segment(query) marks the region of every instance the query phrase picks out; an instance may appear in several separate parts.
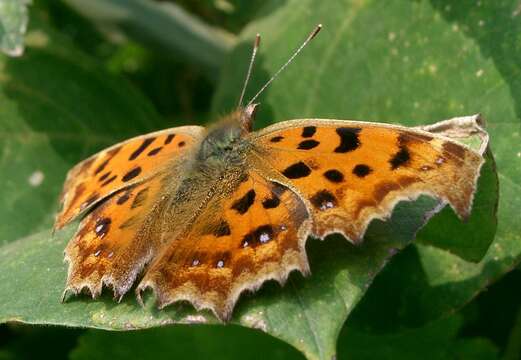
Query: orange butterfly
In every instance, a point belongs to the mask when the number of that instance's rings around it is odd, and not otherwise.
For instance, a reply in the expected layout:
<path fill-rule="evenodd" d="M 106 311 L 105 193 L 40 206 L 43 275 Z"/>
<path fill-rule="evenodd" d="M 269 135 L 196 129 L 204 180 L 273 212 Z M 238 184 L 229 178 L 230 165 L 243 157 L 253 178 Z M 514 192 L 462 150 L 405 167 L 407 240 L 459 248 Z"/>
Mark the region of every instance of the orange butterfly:
<path fill-rule="evenodd" d="M 110 287 L 119 300 L 143 273 L 136 290 L 139 300 L 144 289 L 153 289 L 160 308 L 182 299 L 189 301 L 198 309 L 210 309 L 221 320 L 229 319 L 236 301 L 244 290 L 257 290 L 266 280 L 274 279 L 283 284 L 292 270 L 310 273 L 304 244 L 309 235 L 322 238 L 331 233 L 340 233 L 353 243 L 360 242 L 371 219 L 388 217 L 397 202 L 427 194 L 449 203 L 462 219 L 469 215 L 483 156 L 468 147 L 436 133 L 413 128 L 375 123 L 338 120 L 310 119 L 285 121 L 256 132 L 251 131 L 256 105 L 252 102 L 275 77 L 319 31 L 318 26 L 290 59 L 250 102 L 208 129 L 197 126 L 177 127 L 133 138 L 98 153 L 75 166 L 67 176 L 61 201 L 64 206 L 56 219 L 55 228 L 60 229 L 79 215 L 84 214 L 78 231 L 65 250 L 65 259 L 70 263 L 65 295 L 70 292 L 77 294 L 86 288 L 94 298 L 100 295 L 103 285 Z M 248 80 L 259 41 L 257 37 L 248 72 Z"/>

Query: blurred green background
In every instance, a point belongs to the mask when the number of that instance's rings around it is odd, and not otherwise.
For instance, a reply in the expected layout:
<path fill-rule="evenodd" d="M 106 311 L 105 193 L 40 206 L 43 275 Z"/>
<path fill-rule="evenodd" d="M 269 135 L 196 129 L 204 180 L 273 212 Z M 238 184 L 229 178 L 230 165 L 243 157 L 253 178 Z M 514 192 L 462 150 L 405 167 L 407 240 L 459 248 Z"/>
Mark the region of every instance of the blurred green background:
<path fill-rule="evenodd" d="M 0 111 L 0 219 L 0 342 L 0 359 L 58 358 L 89 359 L 157 358 L 228 359 L 295 358 L 332 359 L 517 359 L 521 357 L 521 275 L 518 265 L 521 255 L 521 127 L 519 111 L 521 102 L 521 5 L 516 1 L 369 0 L 293 1 L 228 0 L 174 1 L 122 0 L 0 0 Z M 193 312 L 176 308 L 166 315 L 141 311 L 130 298 L 114 307 L 109 295 L 94 304 L 85 299 L 66 306 L 57 303 L 65 273 L 61 251 L 70 233 L 51 238 L 49 230 L 65 173 L 75 162 L 117 141 L 153 130 L 187 124 L 204 124 L 234 108 L 248 63 L 252 39 L 257 31 L 262 33 L 262 46 L 247 97 L 254 94 L 318 22 L 325 26 L 319 37 L 263 95 L 256 128 L 281 120 L 308 117 L 348 118 L 416 125 L 481 112 L 488 121 L 492 149 L 481 177 L 472 218 L 462 225 L 447 208 L 419 232 L 416 242 L 410 244 L 423 210 L 429 207 L 421 202 L 399 210 L 389 225 L 372 225 L 365 246 L 356 250 L 338 238 L 308 245 L 313 276 L 307 280 L 294 273 L 284 290 L 272 283 L 240 303 L 232 326 L 213 325 L 212 316 L 202 315 L 211 325 L 179 325 L 160 327 L 165 319 L 186 320 Z M 395 248 L 402 250 L 390 261 L 388 251 Z M 100 329 L 142 329 L 138 331 L 108 331 Z"/>

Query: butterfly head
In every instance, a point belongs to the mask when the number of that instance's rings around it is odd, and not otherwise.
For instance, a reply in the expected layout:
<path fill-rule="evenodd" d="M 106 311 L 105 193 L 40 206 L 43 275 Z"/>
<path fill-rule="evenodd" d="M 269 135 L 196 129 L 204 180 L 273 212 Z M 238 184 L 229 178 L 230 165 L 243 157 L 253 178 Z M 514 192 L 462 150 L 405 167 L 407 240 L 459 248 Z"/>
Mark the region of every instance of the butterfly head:
<path fill-rule="evenodd" d="M 253 121 L 258 104 L 251 104 L 243 108 L 240 108 L 217 123 L 214 127 L 210 128 L 207 135 L 202 142 L 199 157 L 206 160 L 213 158 L 220 159 L 239 160 L 244 148 L 247 147 L 248 142 L 245 137 L 252 129 Z"/>

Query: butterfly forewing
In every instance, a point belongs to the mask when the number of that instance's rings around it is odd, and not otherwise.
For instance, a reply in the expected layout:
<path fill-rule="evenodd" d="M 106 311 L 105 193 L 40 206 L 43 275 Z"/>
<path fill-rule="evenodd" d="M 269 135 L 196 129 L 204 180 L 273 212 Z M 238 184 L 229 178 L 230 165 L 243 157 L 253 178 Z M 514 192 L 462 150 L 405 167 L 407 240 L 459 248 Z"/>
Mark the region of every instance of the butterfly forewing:
<path fill-rule="evenodd" d="M 395 204 L 400 200 L 413 199 L 422 194 L 431 195 L 449 203 L 461 218 L 466 218 L 470 212 L 472 199 L 483 158 L 480 154 L 447 138 L 419 130 L 399 126 L 336 120 L 292 120 L 269 127 L 254 135 L 252 140 L 256 146 L 256 150 L 269 164 L 286 178 L 287 184 L 296 189 L 307 201 L 313 216 L 313 234 L 322 237 L 333 232 L 341 232 L 354 242 L 360 241 L 370 221 L 374 218 L 385 218 L 390 215 Z"/>
<path fill-rule="evenodd" d="M 86 210 L 110 194 L 146 179 L 176 160 L 192 148 L 199 140 L 205 128 L 197 126 L 186 126 L 161 131 L 137 137 L 111 147 L 96 154 L 76 165 L 69 173 L 65 182 L 61 200 L 62 208 L 56 218 L 55 228 L 60 229 L 84 210 Z"/>

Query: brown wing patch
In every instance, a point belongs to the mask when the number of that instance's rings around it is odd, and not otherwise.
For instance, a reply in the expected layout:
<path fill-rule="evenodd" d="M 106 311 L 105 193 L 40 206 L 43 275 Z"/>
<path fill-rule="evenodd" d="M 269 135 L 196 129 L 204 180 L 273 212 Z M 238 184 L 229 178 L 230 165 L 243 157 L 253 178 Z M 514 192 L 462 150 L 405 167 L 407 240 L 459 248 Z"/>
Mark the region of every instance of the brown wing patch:
<path fill-rule="evenodd" d="M 154 225 L 150 223 L 154 216 L 154 212 L 158 212 L 161 206 L 158 196 L 164 184 L 164 180 L 157 176 L 138 184 L 133 185 L 128 189 L 117 193 L 106 199 L 85 216 L 81 222 L 79 230 L 67 246 L 65 252 L 65 258 L 69 263 L 69 273 L 65 292 L 71 291 L 76 294 L 87 288 L 93 297 L 97 297 L 101 292 L 103 284 L 113 287 L 115 297 L 121 297 L 130 287 L 132 283 L 158 245 L 157 236 L 161 233 L 152 231 Z"/>
<path fill-rule="evenodd" d="M 361 240 L 368 224 L 374 218 L 385 218 L 389 216 L 395 204 L 401 200 L 413 199 L 422 194 L 430 195 L 448 202 L 460 217 L 464 218 L 469 215 L 477 177 L 483 160 L 482 156 L 466 147 L 441 136 L 403 127 L 338 121 L 318 121 L 308 120 L 294 126 L 275 125 L 273 132 L 266 128 L 254 141 L 258 144 L 258 151 L 273 167 L 286 177 L 288 185 L 297 189 L 309 202 L 313 217 L 313 234 L 322 237 L 332 232 L 341 232 L 354 242 Z M 303 149 L 302 142 L 304 133 L 307 141 L 315 141 L 316 146 Z"/>
<path fill-rule="evenodd" d="M 132 139 L 103 151 L 80 163 L 73 168 L 67 176 L 61 199 L 62 209 L 56 218 L 55 228 L 59 229 L 73 219 L 81 212 L 113 192 L 140 181 L 152 175 L 166 166 L 172 160 L 180 156 L 197 141 L 196 135 L 201 132 L 200 127 L 181 127 L 142 136 Z"/>
<path fill-rule="evenodd" d="M 200 215 L 190 232 L 169 243 L 164 251 L 156 258 L 147 271 L 138 288 L 139 293 L 148 288 L 154 289 L 161 307 L 165 306 L 179 300 L 187 300 L 199 309 L 204 308 L 211 309 L 219 318 L 224 320 L 229 318 L 236 300 L 243 291 L 256 289 L 269 279 L 275 279 L 280 282 L 284 282 L 290 272 L 296 268 L 305 274 L 309 271 L 304 245 L 309 229 L 307 222 L 309 215 L 304 204 L 295 193 L 280 185 L 272 183 L 255 173 L 250 173 L 248 179 L 242 182 L 230 196 L 215 198 L 209 203 L 206 211 Z"/>

